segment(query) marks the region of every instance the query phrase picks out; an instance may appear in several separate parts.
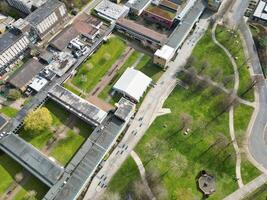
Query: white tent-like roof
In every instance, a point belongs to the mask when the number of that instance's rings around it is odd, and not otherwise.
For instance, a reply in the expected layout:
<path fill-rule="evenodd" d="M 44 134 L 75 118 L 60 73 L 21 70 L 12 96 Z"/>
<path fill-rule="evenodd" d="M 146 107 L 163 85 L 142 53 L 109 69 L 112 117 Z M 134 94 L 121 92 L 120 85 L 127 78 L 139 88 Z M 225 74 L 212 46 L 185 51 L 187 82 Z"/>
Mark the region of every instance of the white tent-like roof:
<path fill-rule="evenodd" d="M 143 95 L 146 90 L 152 81 L 152 79 L 147 76 L 143 73 L 139 71 L 132 68 L 127 68 L 126 70 L 120 78 L 113 87 L 113 89 L 128 96 L 138 102 Z"/>

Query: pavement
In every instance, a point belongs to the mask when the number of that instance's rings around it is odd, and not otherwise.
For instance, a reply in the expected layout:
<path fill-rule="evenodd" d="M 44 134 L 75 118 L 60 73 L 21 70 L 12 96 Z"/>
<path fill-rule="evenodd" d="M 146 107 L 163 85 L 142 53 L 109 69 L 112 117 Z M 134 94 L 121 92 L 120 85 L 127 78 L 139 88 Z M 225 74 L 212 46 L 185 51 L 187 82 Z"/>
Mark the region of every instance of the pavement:
<path fill-rule="evenodd" d="M 149 91 L 144 100 L 134 119 L 131 123 L 126 133 L 122 140 L 110 155 L 108 160 L 104 163 L 102 167 L 93 179 L 83 200 L 98 200 L 105 190 L 106 187 L 112 177 L 118 170 L 123 163 L 128 157 L 130 153 L 143 136 L 156 117 L 158 113 L 161 109 L 164 102 L 168 97 L 177 84 L 176 75 L 179 70 L 185 65 L 186 61 L 190 56 L 195 45 L 205 32 L 208 27 L 208 23 L 209 19 L 205 18 L 200 20 L 191 36 L 185 41 L 182 47 L 174 61 L 170 63 L 168 68 L 158 81 L 156 85 Z"/>
<path fill-rule="evenodd" d="M 222 200 L 241 200 L 248 196 L 250 194 L 258 188 L 267 182 L 267 175 L 265 174 L 263 174 L 258 177 L 241 188 L 237 190 L 236 191 L 225 198 Z"/>

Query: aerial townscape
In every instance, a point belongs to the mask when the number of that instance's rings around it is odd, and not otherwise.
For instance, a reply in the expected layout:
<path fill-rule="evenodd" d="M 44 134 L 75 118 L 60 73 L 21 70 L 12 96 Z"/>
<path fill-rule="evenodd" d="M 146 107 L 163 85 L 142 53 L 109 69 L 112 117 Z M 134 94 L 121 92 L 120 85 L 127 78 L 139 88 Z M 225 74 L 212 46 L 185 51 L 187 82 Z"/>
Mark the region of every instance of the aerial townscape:
<path fill-rule="evenodd" d="M 0 200 L 206 200 L 267 200 L 267 0 L 0 0 Z"/>

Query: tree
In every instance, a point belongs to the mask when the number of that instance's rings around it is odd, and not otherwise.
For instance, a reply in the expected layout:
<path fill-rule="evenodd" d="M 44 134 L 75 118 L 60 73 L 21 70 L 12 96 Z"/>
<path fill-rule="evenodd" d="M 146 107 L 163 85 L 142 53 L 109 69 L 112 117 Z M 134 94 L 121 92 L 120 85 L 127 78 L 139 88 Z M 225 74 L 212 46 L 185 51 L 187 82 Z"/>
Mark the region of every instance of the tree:
<path fill-rule="evenodd" d="M 146 185 L 144 185 L 143 181 L 139 179 L 140 180 L 135 181 L 133 184 L 132 188 L 132 192 L 134 196 L 133 200 L 134 199 L 137 200 L 147 200 L 151 199 L 149 198 L 147 189 Z"/>
<path fill-rule="evenodd" d="M 191 127 L 193 122 L 193 120 L 192 116 L 186 113 L 181 113 L 180 115 L 180 119 L 183 131 L 184 130 L 185 130 Z"/>
<path fill-rule="evenodd" d="M 28 131 L 30 131 L 34 133 L 38 133 L 48 128 L 52 125 L 52 117 L 48 109 L 43 107 L 31 112 L 25 117 L 24 124 L 24 129 Z"/>
<path fill-rule="evenodd" d="M 210 66 L 208 61 L 204 61 L 203 63 L 202 61 L 202 65 L 201 63 L 199 74 L 201 74 L 204 70 Z"/>
<path fill-rule="evenodd" d="M 114 193 L 110 191 L 106 191 L 101 197 L 101 200 L 121 200 L 121 198 L 119 194 L 120 193 Z"/>
<path fill-rule="evenodd" d="M 196 57 L 191 55 L 188 59 L 187 62 L 187 64 L 185 66 L 186 69 L 190 67 L 192 67 L 193 63 L 197 60 Z"/>
<path fill-rule="evenodd" d="M 36 191 L 32 190 L 28 192 L 23 198 L 23 200 L 36 200 L 37 199 L 36 196 L 37 195 Z"/>
<path fill-rule="evenodd" d="M 15 180 L 18 184 L 19 183 L 23 180 L 24 177 L 22 172 L 18 173 L 15 175 Z"/>
<path fill-rule="evenodd" d="M 15 89 L 11 89 L 8 91 L 7 98 L 9 100 L 10 100 L 14 101 L 20 98 L 21 96 L 21 94 L 19 90 Z"/>

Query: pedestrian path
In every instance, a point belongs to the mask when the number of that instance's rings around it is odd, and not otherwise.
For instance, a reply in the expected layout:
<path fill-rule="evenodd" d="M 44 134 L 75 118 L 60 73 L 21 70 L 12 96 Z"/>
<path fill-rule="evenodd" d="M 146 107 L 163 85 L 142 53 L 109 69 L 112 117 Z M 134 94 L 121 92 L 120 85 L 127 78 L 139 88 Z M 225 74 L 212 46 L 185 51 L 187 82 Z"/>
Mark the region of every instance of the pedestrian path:
<path fill-rule="evenodd" d="M 229 195 L 225 198 L 222 200 L 241 200 L 248 196 L 248 195 L 252 193 L 258 188 L 264 185 L 267 181 L 267 176 L 266 174 L 262 174 L 250 182 L 239 189 L 237 190 L 233 193 Z"/>

